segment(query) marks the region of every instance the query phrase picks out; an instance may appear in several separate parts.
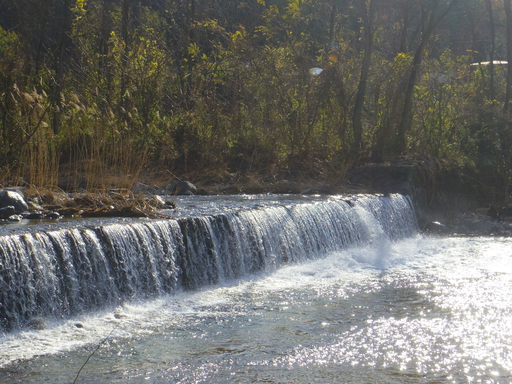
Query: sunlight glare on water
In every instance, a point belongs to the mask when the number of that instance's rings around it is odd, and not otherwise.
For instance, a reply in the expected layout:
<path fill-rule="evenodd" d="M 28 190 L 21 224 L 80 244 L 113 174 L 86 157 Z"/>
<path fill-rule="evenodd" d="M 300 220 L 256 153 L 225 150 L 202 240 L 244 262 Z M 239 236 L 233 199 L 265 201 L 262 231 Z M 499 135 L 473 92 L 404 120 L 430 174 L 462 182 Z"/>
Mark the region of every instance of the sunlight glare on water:
<path fill-rule="evenodd" d="M 86 358 L 102 339 L 119 323 L 118 327 L 85 367 L 79 382 L 152 383 L 238 383 L 260 382 L 281 383 L 369 383 L 505 383 L 511 381 L 512 365 L 511 343 L 512 329 L 512 240 L 487 238 L 426 238 L 419 236 L 410 239 L 382 245 L 377 243 L 348 249 L 317 260 L 286 267 L 269 274 L 257 275 L 234 283 L 138 304 L 125 304 L 115 315 L 112 311 L 71 320 L 42 331 L 23 332 L 2 340 L 2 348 L 29 360 L 5 366 L 0 372 L 0 382 L 10 379 L 14 382 L 71 382 Z M 79 321 L 83 328 L 72 326 Z"/>

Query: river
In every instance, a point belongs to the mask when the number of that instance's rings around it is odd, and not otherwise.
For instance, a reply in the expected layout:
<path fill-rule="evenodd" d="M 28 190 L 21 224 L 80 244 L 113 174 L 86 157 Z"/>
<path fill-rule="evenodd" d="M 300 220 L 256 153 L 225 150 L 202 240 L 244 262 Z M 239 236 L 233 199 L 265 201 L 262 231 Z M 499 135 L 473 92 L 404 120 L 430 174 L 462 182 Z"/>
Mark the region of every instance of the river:
<path fill-rule="evenodd" d="M 497 383 L 512 382 L 512 239 L 503 237 L 430 237 L 419 233 L 410 222 L 413 215 L 401 196 L 377 199 L 356 197 L 349 203 L 340 196 L 352 225 L 342 229 L 356 231 L 351 241 L 344 240 L 336 250 L 329 244 L 322 247 L 305 240 L 299 226 L 287 228 L 270 243 L 288 247 L 286 257 L 279 263 L 273 262 L 260 269 L 231 275 L 226 270 L 212 283 L 190 289 L 180 287 L 180 277 L 173 292 L 154 295 L 141 295 L 93 310 L 80 310 L 76 314 L 45 316 L 46 329 L 36 330 L 21 326 L 0 334 L 0 383 L 102 383 Z M 307 217 L 310 225 L 315 222 L 315 216 L 303 216 L 305 207 L 327 204 L 325 200 L 297 201 L 264 198 L 240 214 L 239 201 L 230 205 L 238 216 L 261 214 L 256 221 L 266 220 L 261 227 L 277 217 L 268 214 L 285 205 L 288 211 L 302 211 L 292 218 Z M 270 237 L 288 221 L 280 221 L 261 237 Z M 208 217 L 202 202 L 196 206 L 198 217 Z M 311 229 L 311 236 L 326 242 L 320 233 Z M 307 257 L 292 257 L 306 247 Z M 333 224 L 322 209 L 323 223 Z M 262 240 L 258 244 L 265 249 L 270 246 Z M 213 245 L 218 248 L 221 241 L 217 236 Z M 241 230 L 250 231 L 246 220 Z M 272 249 L 272 257 L 283 250 Z M 198 202 L 184 201 L 190 207 Z"/>

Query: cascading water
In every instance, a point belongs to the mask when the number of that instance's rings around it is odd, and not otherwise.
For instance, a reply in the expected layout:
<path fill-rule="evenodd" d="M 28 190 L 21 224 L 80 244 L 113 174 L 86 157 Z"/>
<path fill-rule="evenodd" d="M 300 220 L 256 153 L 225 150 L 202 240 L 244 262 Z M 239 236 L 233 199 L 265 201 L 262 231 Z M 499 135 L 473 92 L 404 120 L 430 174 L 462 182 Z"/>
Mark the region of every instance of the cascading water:
<path fill-rule="evenodd" d="M 402 196 L 266 196 L 180 197 L 176 199 L 179 209 L 170 220 L 63 221 L 52 227 L 0 227 L 0 310 L 3 330 L 0 334 L 0 382 L 31 384 L 76 383 L 140 383 L 211 384 L 267 382 L 272 383 L 434 383 L 510 383 L 512 376 L 512 250 L 512 237 L 453 236 L 433 237 L 419 233 L 409 199 Z M 39 318 L 46 327 L 38 330 Z"/>
<path fill-rule="evenodd" d="M 341 198 L 283 203 L 176 219 L 106 225 L 6 235 L 0 237 L 0 330 L 9 331 L 25 326 L 30 319 L 50 317 L 60 318 L 123 303 L 132 299 L 148 298 L 183 290 L 192 290 L 261 271 L 273 270 L 283 265 L 319 257 L 355 244 L 364 244 L 389 238 L 401 238 L 416 232 L 415 216 L 407 198 L 400 195 L 382 196 L 361 196 L 348 199 Z"/>

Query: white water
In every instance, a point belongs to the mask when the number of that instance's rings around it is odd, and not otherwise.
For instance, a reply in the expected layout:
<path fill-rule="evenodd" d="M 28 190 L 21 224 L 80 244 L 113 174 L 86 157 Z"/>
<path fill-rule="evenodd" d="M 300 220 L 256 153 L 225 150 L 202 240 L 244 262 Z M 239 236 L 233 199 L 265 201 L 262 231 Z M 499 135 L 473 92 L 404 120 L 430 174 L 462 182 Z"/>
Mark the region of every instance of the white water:
<path fill-rule="evenodd" d="M 87 358 L 100 345 L 81 373 L 77 382 L 150 383 L 240 383 L 259 382 L 282 383 L 509 383 L 512 379 L 512 294 L 512 240 L 507 238 L 431 238 L 418 235 L 400 236 L 401 228 L 386 228 L 397 216 L 387 215 L 387 208 L 370 200 L 356 206 L 351 214 L 361 219 L 355 227 L 363 241 L 335 250 L 319 246 L 322 257 L 299 259 L 293 263 L 229 279 L 194 292 L 179 292 L 154 299 L 137 299 L 118 306 L 61 320 L 53 319 L 45 330 L 24 330 L 3 334 L 0 338 L 0 382 L 39 383 L 72 382 Z M 278 214 L 248 211 L 243 213 L 274 221 L 274 230 L 284 223 Z M 279 243 L 288 250 L 283 255 L 293 255 L 297 246 L 284 238 Z M 316 241 L 311 238 L 300 245 L 310 252 Z M 330 229 L 330 224 L 313 236 L 321 239 Z M 265 230 L 259 238 L 272 235 L 271 230 Z M 275 250 L 268 249 L 267 254 L 272 255 Z M 113 331 L 106 342 L 99 344 Z M 223 258 L 221 250 L 216 257 Z"/>
<path fill-rule="evenodd" d="M 9 331 L 21 328 L 36 320 L 65 317 L 133 300 L 177 292 L 182 289 L 192 290 L 261 271 L 268 271 L 289 263 L 320 257 L 331 251 L 339 250 L 351 245 L 374 241 L 375 235 L 373 227 L 379 227 L 378 231 L 395 238 L 414 232 L 416 226 L 413 214 L 406 198 L 399 195 L 380 197 L 361 195 L 348 202 L 342 198 L 302 201 L 289 201 L 261 197 L 261 202 L 254 206 L 253 199 L 248 209 L 236 199 L 222 214 L 218 208 L 213 215 L 201 215 L 171 220 L 149 221 L 94 225 L 75 222 L 77 228 L 64 225 L 62 229 L 42 230 L 35 226 L 31 231 L 0 236 L 0 330 Z M 386 227 L 381 227 L 381 221 L 386 223 Z"/>
<path fill-rule="evenodd" d="M 71 382 L 90 353 L 116 327 L 109 339 L 91 359 L 80 375 L 80 382 L 226 383 L 265 382 L 284 383 L 341 382 L 416 383 L 509 383 L 512 372 L 512 296 L 512 240 L 503 238 L 427 238 L 417 236 L 386 245 L 384 254 L 378 245 L 361 246 L 330 254 L 323 259 L 306 262 L 193 293 L 183 293 L 137 304 L 127 304 L 118 309 L 118 319 L 113 311 L 93 314 L 58 323 L 43 331 L 25 331 L 2 337 L 2 360 L 29 359 L 0 369 L 0 380 L 40 383 Z M 78 321 L 84 328 L 75 328 Z"/>

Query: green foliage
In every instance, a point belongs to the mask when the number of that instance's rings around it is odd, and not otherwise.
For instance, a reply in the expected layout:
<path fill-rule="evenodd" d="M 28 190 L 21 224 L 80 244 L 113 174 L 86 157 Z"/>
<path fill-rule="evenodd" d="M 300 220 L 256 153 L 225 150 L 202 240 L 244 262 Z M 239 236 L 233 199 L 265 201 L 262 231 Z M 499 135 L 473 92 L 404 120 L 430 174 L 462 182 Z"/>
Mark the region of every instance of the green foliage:
<path fill-rule="evenodd" d="M 141 172 L 163 171 L 181 175 L 213 169 L 238 173 L 287 171 L 291 173 L 336 178 L 348 166 L 373 157 L 389 162 L 404 155 L 436 157 L 484 171 L 505 197 L 510 179 L 511 158 L 510 125 L 503 112 L 506 84 L 503 67 L 495 66 L 493 77 L 488 66 L 469 67 L 474 59 L 485 61 L 488 54 L 480 43 L 489 33 L 484 4 L 476 0 L 459 5 L 448 14 L 445 25 L 440 21 L 418 65 L 414 60 L 425 26 L 420 19 L 431 12 L 427 4 L 393 0 L 392 6 L 372 0 L 358 4 L 347 1 L 293 0 L 207 1 L 109 1 L 89 0 L 37 5 L 41 16 L 38 20 L 0 3 L 0 166 L 4 170 L 2 183 L 23 181 L 33 184 L 71 188 L 86 187 L 129 186 Z M 357 154 L 353 153 L 354 129 L 352 118 L 365 50 L 365 28 L 370 20 L 375 31 L 362 112 L 362 142 Z M 406 89 L 415 65 L 420 69 L 414 83 L 412 118 L 405 131 L 405 152 L 399 154 L 394 145 L 403 116 Z M 496 57 L 506 54 L 504 27 L 497 28 Z M 67 13 L 59 13 L 60 26 L 50 23 L 64 4 L 70 5 Z M 460 36 L 474 36 L 474 41 L 463 45 Z M 496 26 L 507 22 L 498 11 Z M 365 14 L 371 1 L 376 12 Z M 451 1 L 438 2 L 443 10 Z"/>

